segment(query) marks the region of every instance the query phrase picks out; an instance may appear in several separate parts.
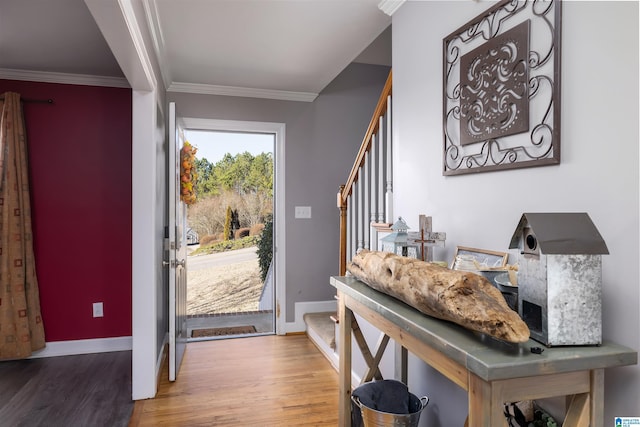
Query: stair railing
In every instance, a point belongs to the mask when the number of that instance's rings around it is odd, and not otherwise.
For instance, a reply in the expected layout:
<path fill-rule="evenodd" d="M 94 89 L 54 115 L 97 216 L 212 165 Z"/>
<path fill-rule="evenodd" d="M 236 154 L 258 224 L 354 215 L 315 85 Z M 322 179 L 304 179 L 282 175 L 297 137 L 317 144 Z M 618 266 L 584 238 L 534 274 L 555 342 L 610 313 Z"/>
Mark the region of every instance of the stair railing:
<path fill-rule="evenodd" d="M 347 262 L 361 249 L 377 249 L 378 233 L 379 229 L 388 229 L 393 220 L 392 197 L 393 193 L 392 178 L 392 114 L 391 110 L 392 72 L 390 72 L 345 185 L 340 186 L 337 203 L 340 210 L 340 236 L 339 269 L 340 275 L 345 275 Z"/>

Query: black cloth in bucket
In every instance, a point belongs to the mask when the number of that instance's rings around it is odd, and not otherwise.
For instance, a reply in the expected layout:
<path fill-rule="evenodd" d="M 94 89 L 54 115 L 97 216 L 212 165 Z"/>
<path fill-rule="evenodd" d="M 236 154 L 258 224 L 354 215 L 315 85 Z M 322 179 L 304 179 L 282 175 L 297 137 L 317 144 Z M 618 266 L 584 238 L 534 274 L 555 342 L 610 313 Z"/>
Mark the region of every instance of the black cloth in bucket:
<path fill-rule="evenodd" d="M 421 408 L 410 408 L 410 394 L 406 385 L 400 381 L 394 380 L 380 380 L 369 382 L 361 385 L 352 391 L 352 396 L 360 401 L 361 405 L 382 412 L 397 414 L 408 414 L 418 410 Z M 356 404 L 352 402 L 352 427 L 362 427 L 363 423 L 360 409 Z"/>

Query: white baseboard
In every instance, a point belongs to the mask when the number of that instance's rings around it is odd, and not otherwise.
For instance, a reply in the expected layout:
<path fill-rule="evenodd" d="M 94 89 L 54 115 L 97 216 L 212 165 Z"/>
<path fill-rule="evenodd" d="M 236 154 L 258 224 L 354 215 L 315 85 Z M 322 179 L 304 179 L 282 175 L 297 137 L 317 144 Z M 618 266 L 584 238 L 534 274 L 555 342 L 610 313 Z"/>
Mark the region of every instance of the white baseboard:
<path fill-rule="evenodd" d="M 295 322 L 285 322 L 285 333 L 295 333 L 304 332 L 306 328 L 303 317 L 305 313 L 312 313 L 333 311 L 337 310 L 337 303 L 334 299 L 330 301 L 299 302 L 295 303 Z"/>
<path fill-rule="evenodd" d="M 132 350 L 132 336 L 94 339 L 47 342 L 45 348 L 34 352 L 30 358 L 40 358 L 73 355 L 119 351 L 123 351 Z"/>

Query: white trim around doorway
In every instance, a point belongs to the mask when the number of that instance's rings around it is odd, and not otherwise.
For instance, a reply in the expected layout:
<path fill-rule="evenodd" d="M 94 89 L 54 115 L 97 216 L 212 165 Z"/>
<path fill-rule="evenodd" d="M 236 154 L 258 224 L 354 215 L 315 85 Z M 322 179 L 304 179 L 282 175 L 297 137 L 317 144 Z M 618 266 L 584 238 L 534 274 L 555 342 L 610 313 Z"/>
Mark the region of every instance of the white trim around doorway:
<path fill-rule="evenodd" d="M 285 327 L 286 315 L 285 254 L 285 148 L 285 131 L 286 127 L 284 123 L 208 119 L 183 117 L 178 119 L 185 130 L 201 130 L 256 133 L 270 133 L 275 135 L 274 176 L 275 213 L 274 217 L 276 233 L 274 239 L 275 279 L 275 333 L 282 336 L 287 332 Z"/>

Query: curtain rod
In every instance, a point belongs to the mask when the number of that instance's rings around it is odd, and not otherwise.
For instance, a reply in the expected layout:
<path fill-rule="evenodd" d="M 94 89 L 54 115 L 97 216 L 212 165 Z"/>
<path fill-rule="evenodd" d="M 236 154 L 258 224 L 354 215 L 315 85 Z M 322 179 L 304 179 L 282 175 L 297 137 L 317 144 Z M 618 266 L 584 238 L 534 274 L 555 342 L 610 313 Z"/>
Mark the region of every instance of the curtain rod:
<path fill-rule="evenodd" d="M 52 104 L 54 103 L 53 99 L 49 98 L 50 99 L 35 99 L 21 98 L 20 100 L 21 102 L 34 103 L 41 103 Z M 4 96 L 0 96 L 0 100 L 3 101 L 5 100 Z"/>

